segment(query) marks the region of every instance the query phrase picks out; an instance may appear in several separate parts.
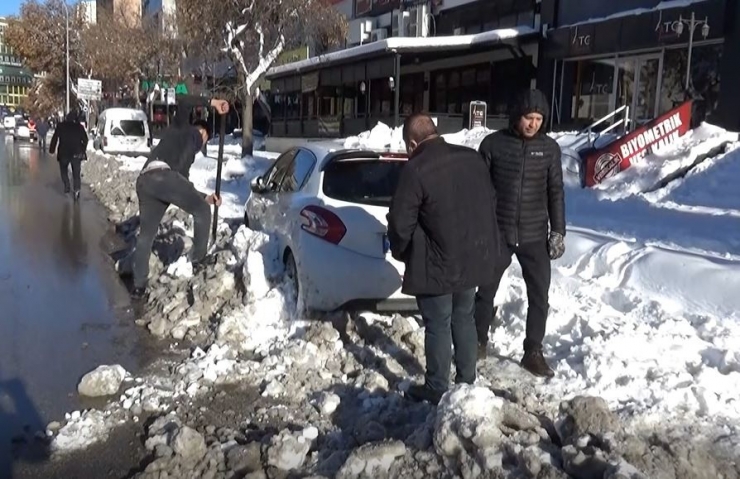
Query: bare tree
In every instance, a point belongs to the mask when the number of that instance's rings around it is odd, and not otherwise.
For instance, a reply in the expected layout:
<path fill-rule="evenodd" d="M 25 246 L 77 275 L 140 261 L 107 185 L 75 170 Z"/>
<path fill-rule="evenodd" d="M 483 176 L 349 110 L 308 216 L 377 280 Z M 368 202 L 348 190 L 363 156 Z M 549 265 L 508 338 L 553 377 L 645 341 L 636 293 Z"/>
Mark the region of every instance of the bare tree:
<path fill-rule="evenodd" d="M 238 72 L 238 83 L 237 94 L 242 104 L 242 126 L 243 130 L 242 155 L 251 155 L 253 143 L 252 131 L 253 115 L 252 109 L 258 83 L 283 51 L 299 45 L 317 43 L 332 44 L 346 38 L 346 25 L 344 17 L 325 0 L 225 0 L 209 2 L 198 0 L 180 0 L 178 4 L 178 21 L 180 32 L 188 38 L 189 44 L 211 45 L 215 38 L 220 39 L 222 51 L 228 55 Z"/>

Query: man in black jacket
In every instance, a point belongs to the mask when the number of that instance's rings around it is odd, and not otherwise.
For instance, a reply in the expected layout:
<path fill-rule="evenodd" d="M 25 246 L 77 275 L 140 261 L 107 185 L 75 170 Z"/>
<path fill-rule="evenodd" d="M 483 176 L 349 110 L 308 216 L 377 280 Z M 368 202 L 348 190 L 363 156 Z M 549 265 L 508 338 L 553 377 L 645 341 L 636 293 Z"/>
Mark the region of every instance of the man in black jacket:
<path fill-rule="evenodd" d="M 499 252 L 494 193 L 485 163 L 477 152 L 469 148 L 451 145 L 439 136 L 431 118 L 422 114 L 415 114 L 407 119 L 402 130 L 410 158 L 402 170 L 388 216 L 388 233 L 393 257 L 405 263 L 402 292 L 415 296 L 425 325 L 425 344 L 426 366 L 425 385 L 411 386 L 408 395 L 417 400 L 427 400 L 436 404 L 448 387 L 453 343 L 455 348 L 456 382 L 472 384 L 475 380 L 476 352 L 476 332 L 474 320 L 475 287 L 490 279 L 490 272 L 498 261 Z"/>
<path fill-rule="evenodd" d="M 149 271 L 149 260 L 154 239 L 157 233 L 160 222 L 170 204 L 174 204 L 194 217 L 194 237 L 190 258 L 196 270 L 202 267 L 207 252 L 209 228 L 211 217 L 210 205 L 220 205 L 220 199 L 215 195 L 206 195 L 196 190 L 194 186 L 189 180 L 189 172 L 196 155 L 208 140 L 208 127 L 204 120 L 199 120 L 193 125 L 189 125 L 189 112 L 195 106 L 206 106 L 207 99 L 198 97 L 178 97 L 178 109 L 172 126 L 164 131 L 161 139 L 157 146 L 153 149 L 136 182 L 136 189 L 139 202 L 140 220 L 140 228 L 133 259 L 134 288 L 133 293 L 134 299 L 141 300 L 145 297 Z M 209 102 L 221 115 L 226 114 L 229 108 L 228 102 L 214 99 Z"/>
<path fill-rule="evenodd" d="M 533 374 L 550 378 L 555 374 L 545 360 L 542 351 L 542 341 L 544 337 L 549 306 L 548 295 L 551 277 L 550 261 L 561 257 L 565 250 L 564 240 L 565 230 L 564 195 L 560 146 L 542 131 L 549 112 L 547 98 L 538 90 L 522 92 L 510 111 L 510 127 L 491 134 L 481 143 L 479 151 L 489 165 L 491 178 L 497 195 L 497 212 L 500 229 L 505 241 L 504 260 L 489 278 L 487 283 L 479 288 L 476 298 L 476 320 L 479 344 L 479 357 L 485 357 L 491 324 L 494 316 L 494 298 L 503 274 L 511 263 L 511 256 L 516 255 L 521 267 L 527 290 L 528 307 L 522 366 Z"/>
<path fill-rule="evenodd" d="M 78 114 L 72 111 L 67 114 L 65 121 L 58 124 L 55 130 L 51 141 L 49 150 L 51 154 L 57 153 L 57 160 L 59 164 L 61 177 L 64 187 L 65 194 L 70 192 L 69 169 L 71 164 L 72 172 L 74 193 L 74 200 L 78 201 L 80 196 L 81 182 L 81 163 L 85 157 L 88 141 L 88 137 L 83 126 L 78 121 Z"/>

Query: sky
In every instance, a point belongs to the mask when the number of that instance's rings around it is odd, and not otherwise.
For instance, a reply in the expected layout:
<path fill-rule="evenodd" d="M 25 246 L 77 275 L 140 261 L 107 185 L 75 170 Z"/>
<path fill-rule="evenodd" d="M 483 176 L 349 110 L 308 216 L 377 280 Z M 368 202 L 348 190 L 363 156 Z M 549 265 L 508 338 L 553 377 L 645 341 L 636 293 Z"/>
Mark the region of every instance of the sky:
<path fill-rule="evenodd" d="M 18 14 L 20 10 L 20 6 L 23 0 L 0 0 L 0 16 L 6 16 Z"/>

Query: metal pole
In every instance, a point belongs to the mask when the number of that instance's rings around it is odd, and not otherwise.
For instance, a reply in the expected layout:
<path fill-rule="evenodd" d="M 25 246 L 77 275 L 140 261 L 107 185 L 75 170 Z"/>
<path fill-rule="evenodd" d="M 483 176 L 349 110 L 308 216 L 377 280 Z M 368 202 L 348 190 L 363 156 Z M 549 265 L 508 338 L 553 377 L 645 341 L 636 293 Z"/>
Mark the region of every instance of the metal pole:
<path fill-rule="evenodd" d="M 687 66 L 685 86 L 685 90 L 688 92 L 690 86 L 691 68 L 692 53 L 694 32 L 695 26 L 695 14 L 692 10 L 690 22 L 689 42 L 687 61 Z"/>
<path fill-rule="evenodd" d="M 395 127 L 400 127 L 400 86 L 401 70 L 401 58 L 400 54 L 396 53 L 395 60 L 395 78 L 394 82 L 395 86 L 394 94 L 395 112 L 395 117 L 394 119 Z"/>
<path fill-rule="evenodd" d="M 64 0 L 63 4 L 65 9 L 65 20 L 66 40 L 65 44 L 66 56 L 66 113 L 68 114 L 70 111 L 70 81 L 69 64 L 70 60 L 69 51 L 69 13 L 67 4 L 65 0 Z"/>
<path fill-rule="evenodd" d="M 215 190 L 215 195 L 220 198 L 221 188 L 221 180 L 223 160 L 225 129 L 225 120 L 224 115 L 221 115 L 221 119 L 218 150 L 217 168 Z M 218 212 L 219 208 L 218 205 L 214 205 L 213 221 L 211 234 L 212 240 L 212 244 L 216 243 L 218 223 Z"/>

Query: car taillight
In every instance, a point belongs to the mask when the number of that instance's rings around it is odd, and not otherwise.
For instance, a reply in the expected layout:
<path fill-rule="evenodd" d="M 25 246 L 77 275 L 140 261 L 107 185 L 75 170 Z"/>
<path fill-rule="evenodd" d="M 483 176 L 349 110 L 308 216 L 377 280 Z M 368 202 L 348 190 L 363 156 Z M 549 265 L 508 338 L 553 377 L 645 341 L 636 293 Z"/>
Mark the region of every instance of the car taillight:
<path fill-rule="evenodd" d="M 301 228 L 305 231 L 311 234 L 334 244 L 338 244 L 346 234 L 346 227 L 338 216 L 325 208 L 313 205 L 309 205 L 302 209 L 300 213 L 302 220 Z"/>

